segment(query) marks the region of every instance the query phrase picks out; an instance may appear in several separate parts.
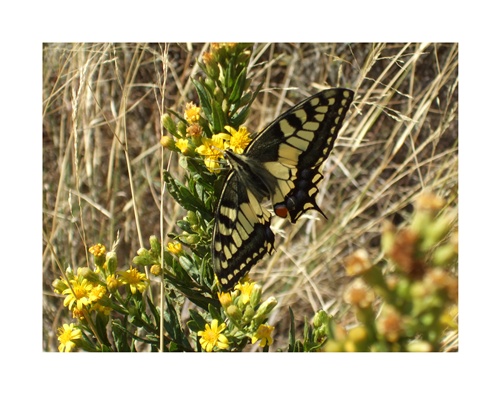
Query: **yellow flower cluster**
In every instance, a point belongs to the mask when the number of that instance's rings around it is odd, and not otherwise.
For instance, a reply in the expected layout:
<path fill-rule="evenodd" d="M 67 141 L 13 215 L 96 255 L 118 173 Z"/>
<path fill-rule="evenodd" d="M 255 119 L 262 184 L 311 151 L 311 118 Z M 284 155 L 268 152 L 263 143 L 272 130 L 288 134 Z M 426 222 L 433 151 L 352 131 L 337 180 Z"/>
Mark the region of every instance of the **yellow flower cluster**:
<path fill-rule="evenodd" d="M 237 130 L 230 126 L 224 126 L 225 132 L 214 134 L 211 138 L 203 137 L 203 129 L 200 123 L 201 117 L 201 108 L 191 102 L 186 105 L 184 113 L 184 117 L 188 125 L 187 129 L 178 127 L 177 132 L 184 136 L 173 139 L 167 136 L 163 136 L 161 140 L 161 144 L 168 149 L 177 151 L 185 156 L 192 157 L 198 154 L 204 157 L 204 162 L 209 171 L 215 173 L 219 172 L 220 168 L 220 163 L 224 156 L 224 151 L 228 149 L 238 154 L 242 154 L 250 142 L 251 139 L 246 127 L 242 126 Z M 167 130 L 174 128 L 170 123 L 174 123 L 168 115 L 163 115 L 162 120 Z"/>
<path fill-rule="evenodd" d="M 69 269 L 66 273 L 66 277 L 53 281 L 54 292 L 65 296 L 63 305 L 73 312 L 73 317 L 79 320 L 89 319 L 90 313 L 95 312 L 105 315 L 109 315 L 111 311 L 110 303 L 111 299 L 111 294 L 115 292 L 120 285 L 129 285 L 132 295 L 138 291 L 142 294 L 150 282 L 145 275 L 134 268 L 124 271 L 115 272 L 116 266 L 116 253 L 113 251 L 106 254 L 106 247 L 99 243 L 89 248 L 89 252 L 95 256 L 96 269 L 92 270 L 86 267 L 78 269 L 76 275 Z M 81 331 L 70 325 L 64 324 L 59 330 L 59 351 L 70 352 L 76 345 L 75 340 L 81 338 Z"/>
<path fill-rule="evenodd" d="M 230 133 L 219 133 L 212 136 L 212 138 L 203 138 L 202 141 L 203 144 L 196 148 L 196 152 L 205 157 L 204 162 L 206 167 L 212 172 L 218 172 L 220 168 L 220 160 L 224 158 L 224 151 L 229 149 L 236 153 L 240 154 L 244 152 L 245 149 L 251 141 L 247 128 L 243 126 L 236 130 L 230 126 L 226 126 L 224 129 Z"/>
<path fill-rule="evenodd" d="M 218 293 L 218 297 L 221 304 L 228 319 L 220 325 L 218 320 L 214 319 L 210 324 L 205 324 L 205 330 L 198 332 L 202 349 L 208 352 L 238 348 L 242 338 L 246 338 L 250 339 L 252 344 L 256 343 L 260 340 L 259 346 L 266 348 L 273 343 L 272 335 L 274 327 L 264 323 L 277 303 L 275 298 L 271 297 L 263 302 L 261 301 L 262 287 L 246 278 L 236 285 L 234 291 Z M 227 327 L 229 333 L 224 333 Z"/>

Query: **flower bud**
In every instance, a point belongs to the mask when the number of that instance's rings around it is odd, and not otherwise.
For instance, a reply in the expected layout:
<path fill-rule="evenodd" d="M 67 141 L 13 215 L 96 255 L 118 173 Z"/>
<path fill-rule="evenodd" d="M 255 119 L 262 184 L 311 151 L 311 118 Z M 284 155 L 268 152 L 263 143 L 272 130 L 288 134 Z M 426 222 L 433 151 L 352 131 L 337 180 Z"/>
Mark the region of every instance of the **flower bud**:
<path fill-rule="evenodd" d="M 252 289 L 250 296 L 250 305 L 255 308 L 259 303 L 261 299 L 262 291 L 262 286 L 256 283 L 255 283 Z"/>
<path fill-rule="evenodd" d="M 318 328 L 322 326 L 323 325 L 328 324 L 329 320 L 329 317 L 327 313 L 323 310 L 319 310 L 315 315 L 313 319 L 313 326 L 314 328 Z"/>
<path fill-rule="evenodd" d="M 60 279 L 55 279 L 52 283 L 52 287 L 54 288 L 54 292 L 57 294 L 62 294 L 62 292 L 68 288 L 66 282 Z"/>
<path fill-rule="evenodd" d="M 161 247 L 160 243 L 158 239 L 155 235 L 151 235 L 153 236 L 150 236 L 149 240 L 151 248 L 151 251 L 154 257 L 159 257 L 161 253 Z"/>
<path fill-rule="evenodd" d="M 219 292 L 218 295 L 219 300 L 223 308 L 226 309 L 231 305 L 232 305 L 232 298 L 230 293 L 224 292 Z"/>
<path fill-rule="evenodd" d="M 116 252 L 112 251 L 113 252 L 108 252 L 106 255 L 106 260 L 108 272 L 112 274 L 113 273 L 116 271 L 117 265 L 118 265 Z"/>
<path fill-rule="evenodd" d="M 160 144 L 165 148 L 171 151 L 175 151 L 176 150 L 176 146 L 175 144 L 176 142 L 172 137 L 168 136 L 162 136 L 160 140 Z"/>
<path fill-rule="evenodd" d="M 150 270 L 151 274 L 155 276 L 159 276 L 160 275 L 162 270 L 161 269 L 161 265 L 159 264 L 155 264 L 151 266 Z"/>
<path fill-rule="evenodd" d="M 81 267 L 79 268 L 78 269 L 78 275 L 81 276 L 89 281 L 93 283 L 97 283 L 101 281 L 99 275 L 87 267 Z"/>
<path fill-rule="evenodd" d="M 269 297 L 265 302 L 261 304 L 256 313 L 254 317 L 256 321 L 263 320 L 272 311 L 277 304 L 277 301 L 275 297 Z"/>
<path fill-rule="evenodd" d="M 247 305 L 246 305 L 243 316 L 243 322 L 247 323 L 250 322 L 255 315 L 255 311 L 253 307 L 249 304 Z"/>
<path fill-rule="evenodd" d="M 169 114 L 163 114 L 161 117 L 161 122 L 163 126 L 170 134 L 175 135 L 176 133 L 176 125 L 175 123 Z"/>
<path fill-rule="evenodd" d="M 242 317 L 242 314 L 238 307 L 234 305 L 229 305 L 227 308 L 226 312 L 229 317 L 234 320 L 238 322 L 241 321 Z"/>

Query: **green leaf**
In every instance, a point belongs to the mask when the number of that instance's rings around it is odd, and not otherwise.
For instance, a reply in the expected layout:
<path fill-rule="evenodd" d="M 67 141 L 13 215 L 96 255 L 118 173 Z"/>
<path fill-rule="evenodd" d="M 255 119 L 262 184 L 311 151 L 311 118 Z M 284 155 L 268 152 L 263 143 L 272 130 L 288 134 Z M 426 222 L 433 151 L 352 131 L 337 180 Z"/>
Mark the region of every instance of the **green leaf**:
<path fill-rule="evenodd" d="M 219 311 L 221 309 L 216 308 L 212 305 L 209 305 L 208 310 L 210 314 L 212 317 L 213 318 L 218 320 L 219 326 L 223 321 L 224 323 L 224 319 L 222 316 Z"/>
<path fill-rule="evenodd" d="M 235 82 L 230 96 L 228 100 L 231 104 L 239 101 L 241 98 L 246 81 L 246 68 L 244 68 L 239 74 L 237 77 Z"/>
<path fill-rule="evenodd" d="M 173 178 L 169 172 L 165 170 L 164 173 L 164 179 L 169 193 L 182 207 L 188 211 L 201 211 L 205 216 L 210 217 L 212 216 L 212 212 L 208 211 L 205 206 L 204 202 L 195 195 L 186 187 L 174 178 Z"/>
<path fill-rule="evenodd" d="M 160 325 L 160 316 L 158 312 L 158 310 L 156 306 L 149 297 L 146 297 L 148 304 L 152 314 L 155 320 L 156 327 L 159 327 Z"/>
<path fill-rule="evenodd" d="M 206 320 L 202 317 L 198 311 L 191 309 L 190 308 L 189 312 L 192 319 L 187 324 L 191 331 L 196 332 L 205 330 L 205 324 L 207 324 Z"/>
<path fill-rule="evenodd" d="M 236 128 L 243 124 L 248 116 L 253 102 L 256 98 L 260 91 L 263 84 L 263 81 L 257 88 L 250 98 L 249 98 L 245 95 L 244 97 L 245 101 L 248 101 L 248 105 L 247 103 L 240 111 L 236 113 L 231 115 L 230 124 L 234 127 Z"/>
<path fill-rule="evenodd" d="M 200 100 L 200 105 L 202 109 L 204 114 L 209 122 L 209 123 L 213 125 L 213 118 L 211 105 L 211 96 L 208 90 L 204 85 L 203 82 L 192 79 L 192 82 L 196 89 L 198 96 Z"/>
<path fill-rule="evenodd" d="M 179 258 L 179 262 L 181 266 L 189 275 L 191 277 L 198 278 L 199 274 L 195 266 L 189 256 L 180 256 Z"/>
<path fill-rule="evenodd" d="M 217 307 L 220 307 L 220 303 L 218 299 L 214 299 L 211 295 L 212 293 L 211 288 L 201 285 L 189 277 L 185 277 L 181 278 L 166 271 L 164 274 L 165 281 L 170 284 L 185 295 L 186 297 L 196 305 L 205 310 L 208 310 L 208 305 L 212 304 Z"/>
<path fill-rule="evenodd" d="M 166 295 L 166 309 L 164 313 L 165 323 L 165 328 L 175 344 L 176 344 L 179 350 L 186 351 L 193 351 L 183 331 L 180 323 L 177 312 L 174 307 L 171 299 L 169 295 Z"/>
<path fill-rule="evenodd" d="M 227 125 L 227 121 L 226 116 L 223 111 L 220 103 L 214 99 L 211 101 L 213 112 L 213 131 L 218 132 L 216 133 L 223 132 L 224 132 L 224 127 Z"/>

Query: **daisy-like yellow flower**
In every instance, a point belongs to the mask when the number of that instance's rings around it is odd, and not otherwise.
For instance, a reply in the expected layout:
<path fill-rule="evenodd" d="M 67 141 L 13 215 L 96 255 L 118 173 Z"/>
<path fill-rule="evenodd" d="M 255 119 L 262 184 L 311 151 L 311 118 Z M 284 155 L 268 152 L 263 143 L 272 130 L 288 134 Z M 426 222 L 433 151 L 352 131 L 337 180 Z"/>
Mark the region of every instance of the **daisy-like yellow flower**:
<path fill-rule="evenodd" d="M 167 250 L 171 253 L 175 255 L 179 254 L 182 250 L 182 244 L 178 242 L 174 242 L 174 243 L 169 242 L 167 245 Z"/>
<path fill-rule="evenodd" d="M 208 138 L 203 138 L 203 144 L 197 147 L 196 152 L 203 156 L 205 156 L 204 161 L 205 165 L 210 172 L 217 173 L 220 167 L 220 161 L 223 157 L 224 145 L 224 139 L 219 135 L 224 133 L 218 133 L 220 134 L 214 135 L 212 139 Z"/>
<path fill-rule="evenodd" d="M 80 329 L 74 328 L 74 324 L 73 323 L 69 324 L 63 324 L 63 327 L 59 327 L 58 332 L 59 334 L 58 339 L 60 343 L 58 347 L 59 352 L 70 352 L 76 345 L 75 340 L 82 338 L 82 334 Z"/>
<path fill-rule="evenodd" d="M 99 257 L 104 255 L 106 253 L 106 249 L 105 246 L 99 243 L 95 245 L 94 245 L 89 248 L 89 252 L 95 256 L 95 257 Z"/>
<path fill-rule="evenodd" d="M 187 139 L 180 138 L 175 142 L 175 146 L 178 148 L 183 155 L 188 155 L 190 151 L 189 140 Z"/>
<path fill-rule="evenodd" d="M 234 288 L 240 291 L 240 295 L 239 302 L 245 305 L 250 301 L 250 297 L 254 287 L 255 283 L 256 282 L 246 282 L 242 283 L 238 283 Z"/>
<path fill-rule="evenodd" d="M 242 154 L 244 150 L 248 145 L 252 141 L 246 127 L 242 126 L 237 130 L 230 126 L 225 126 L 225 130 L 227 130 L 230 134 L 230 138 L 225 149 L 229 148 L 234 152 L 238 154 Z"/>
<path fill-rule="evenodd" d="M 252 344 L 253 344 L 259 340 L 261 340 L 260 344 L 258 345 L 261 347 L 265 347 L 266 345 L 270 345 L 273 343 L 273 339 L 271 336 L 273 332 L 275 327 L 265 324 L 261 324 L 255 333 L 252 338 Z"/>
<path fill-rule="evenodd" d="M 200 118 L 200 116 L 201 108 L 196 106 L 193 102 L 191 102 L 186 105 L 185 113 L 184 111 L 184 116 L 186 120 L 189 124 L 193 124 L 198 122 Z"/>
<path fill-rule="evenodd" d="M 119 283 L 129 285 L 131 290 L 132 294 L 136 294 L 137 290 L 138 292 L 143 293 L 147 287 L 149 283 L 149 281 L 144 273 L 139 272 L 136 268 L 130 268 L 130 270 L 117 272 L 119 276 Z"/>
<path fill-rule="evenodd" d="M 99 284 L 93 286 L 89 293 L 89 301 L 93 303 L 98 301 L 103 298 L 106 293 L 106 287 L 103 286 Z"/>
<path fill-rule="evenodd" d="M 64 301 L 64 306 L 71 310 L 75 307 L 80 310 L 86 305 L 90 305 L 91 301 L 89 297 L 92 290 L 93 286 L 90 282 L 80 276 L 70 280 L 70 286 L 61 293 L 67 296 Z"/>
<path fill-rule="evenodd" d="M 204 331 L 198 331 L 198 336 L 200 336 L 200 343 L 203 349 L 208 352 L 213 352 L 214 348 L 221 349 L 225 349 L 229 348 L 228 340 L 225 335 L 221 334 L 226 328 L 226 324 L 222 323 L 219 327 L 218 323 L 218 319 L 213 319 L 210 325 L 206 323 Z"/>

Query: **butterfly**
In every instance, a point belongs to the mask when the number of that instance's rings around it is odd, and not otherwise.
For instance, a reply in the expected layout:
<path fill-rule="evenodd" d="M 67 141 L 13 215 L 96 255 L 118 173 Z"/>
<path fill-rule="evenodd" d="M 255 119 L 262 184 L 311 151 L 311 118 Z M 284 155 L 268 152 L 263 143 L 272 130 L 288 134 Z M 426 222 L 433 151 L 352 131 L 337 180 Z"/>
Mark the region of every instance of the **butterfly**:
<path fill-rule="evenodd" d="M 270 227 L 271 212 L 261 205 L 266 200 L 270 200 L 275 214 L 280 217 L 287 218 L 294 224 L 306 210 L 315 209 L 326 217 L 315 201 L 319 183 L 323 177 L 320 171 L 320 166 L 330 154 L 347 112 L 353 100 L 354 92 L 348 89 L 335 88 L 325 90 L 307 98 L 281 115 L 267 126 L 246 148 L 242 155 L 226 149 L 224 155 L 230 166 L 230 170 L 225 180 L 215 214 L 215 221 L 212 239 L 212 255 L 214 270 L 223 289 L 229 290 L 261 259 L 274 251 L 274 234 Z"/>

